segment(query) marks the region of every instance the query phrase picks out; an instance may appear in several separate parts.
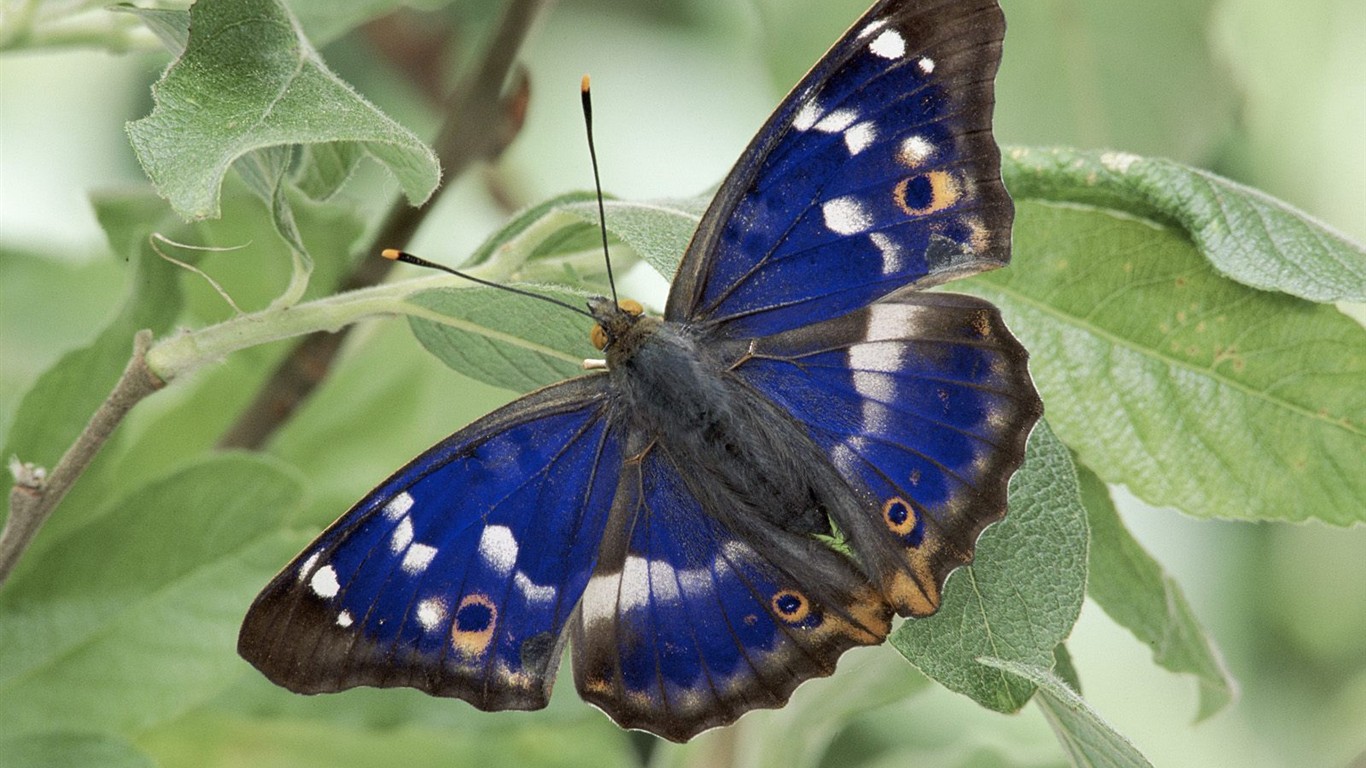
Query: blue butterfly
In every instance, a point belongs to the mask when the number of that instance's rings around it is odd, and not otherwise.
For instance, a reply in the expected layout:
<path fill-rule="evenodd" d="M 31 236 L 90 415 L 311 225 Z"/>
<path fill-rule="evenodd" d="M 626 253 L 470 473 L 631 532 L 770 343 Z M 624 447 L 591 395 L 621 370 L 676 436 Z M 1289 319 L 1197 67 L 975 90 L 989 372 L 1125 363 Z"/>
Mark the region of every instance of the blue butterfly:
<path fill-rule="evenodd" d="M 264 589 L 245 618 L 238 651 L 273 681 L 302 694 L 399 685 L 463 699 L 484 710 L 544 708 L 567 641 L 579 694 L 621 724 L 680 742 L 756 708 L 782 706 L 801 681 L 831 674 L 844 650 L 885 640 L 893 617 L 933 614 L 947 573 L 970 560 L 978 533 L 1005 514 L 1007 484 L 1042 407 L 1026 370 L 1027 355 L 989 302 L 921 289 L 1008 263 L 1013 206 L 1003 186 L 989 121 L 1005 20 L 994 0 L 881 0 L 839 41 L 773 113 L 721 187 L 681 261 L 662 319 L 601 297 L 588 301 L 607 369 L 538 390 L 455 433 L 401 469 L 340 518 Z"/>

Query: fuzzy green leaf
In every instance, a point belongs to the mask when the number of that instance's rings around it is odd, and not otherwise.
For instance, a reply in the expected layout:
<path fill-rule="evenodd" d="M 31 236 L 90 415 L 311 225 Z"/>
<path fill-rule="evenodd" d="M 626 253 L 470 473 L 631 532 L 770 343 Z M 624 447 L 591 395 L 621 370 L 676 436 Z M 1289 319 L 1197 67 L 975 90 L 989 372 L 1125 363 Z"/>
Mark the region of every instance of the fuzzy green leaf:
<path fill-rule="evenodd" d="M 1072 764 L 1081 768 L 1152 768 L 1147 759 L 1124 737 L 1105 721 L 1075 692 L 1047 668 L 984 656 L 980 662 L 1038 689 L 1035 698 Z"/>
<path fill-rule="evenodd" d="M 1088 594 L 1119 624 L 1130 630 L 1140 641 L 1151 647 L 1156 662 L 1170 671 L 1196 675 L 1200 691 L 1199 719 L 1207 718 L 1227 706 L 1235 695 L 1236 687 L 1211 637 L 1195 616 L 1180 587 L 1142 547 L 1124 525 L 1103 482 L 1085 466 L 1077 465 L 1078 477 L 1092 535 L 1089 556 Z"/>
<path fill-rule="evenodd" d="M 141 163 L 158 190 L 186 218 L 216 217 L 219 212 L 219 189 L 230 164 L 249 152 L 279 145 L 352 142 L 393 172 L 411 203 L 425 201 L 439 182 L 440 172 L 435 155 L 418 138 L 373 107 L 327 68 L 285 8 L 273 0 L 202 0 L 191 8 L 191 35 L 185 51 L 154 87 L 156 106 L 150 116 L 128 124 L 128 132 Z"/>
<path fill-rule="evenodd" d="M 705 208 L 705 200 L 687 199 L 632 202 L 611 201 L 605 202 L 605 218 L 609 232 L 628 245 L 660 274 L 671 278 Z M 578 203 L 565 206 L 565 210 L 579 217 L 595 231 L 598 226 L 599 216 L 595 203 Z"/>
<path fill-rule="evenodd" d="M 1021 201 L 1015 231 L 1015 257 L 1011 267 L 953 285 L 997 303 L 1031 355 L 1031 371 L 1042 394 L 1053 429 L 1104 481 L 1128 485 L 1142 499 L 1199 516 L 1286 520 L 1316 519 L 1342 525 L 1366 519 L 1366 476 L 1360 460 L 1366 452 L 1366 330 L 1334 309 L 1283 294 L 1255 290 L 1220 276 L 1181 233 L 1099 209 Z"/>
<path fill-rule="evenodd" d="M 430 313 L 409 318 L 414 335 L 432 353 L 453 369 L 478 380 L 523 393 L 583 373 L 582 360 L 598 353 L 588 341 L 589 322 L 560 307 L 485 287 L 437 289 L 412 296 L 409 301 Z M 517 284 L 518 288 L 549 296 L 575 306 L 584 306 L 584 296 L 541 286 Z"/>
<path fill-rule="evenodd" d="M 215 694 L 245 670 L 232 653 L 241 616 L 258 587 L 304 542 L 280 533 L 281 520 L 299 504 L 302 494 L 298 481 L 272 461 L 227 455 L 198 463 L 141 489 L 28 562 L 29 567 L 15 574 L 0 597 L 0 647 L 5 649 L 5 664 L 0 669 L 0 736 L 60 728 L 96 729 L 127 733 L 177 715 Z"/>
<path fill-rule="evenodd" d="M 1025 463 L 1009 484 L 1010 511 L 1004 520 L 988 528 L 978 540 L 974 562 L 954 572 L 945 584 L 941 607 L 932 617 L 907 621 L 889 638 L 893 646 L 929 677 L 989 708 L 1003 712 L 1016 712 L 1028 701 L 1033 687 L 1010 675 L 980 665 L 976 658 L 988 655 L 1048 668 L 1053 663 L 1055 647 L 1067 637 L 1080 611 L 1086 576 L 1087 529 L 1071 457 L 1042 421 L 1030 436 Z"/>
<path fill-rule="evenodd" d="M 1042 200 L 1081 203 L 1152 219 L 1182 228 L 1219 272 L 1250 287 L 1283 292 L 1316 302 L 1366 301 L 1366 249 L 1323 223 L 1266 194 L 1208 172 L 1170 161 L 1122 153 L 1051 149 L 1016 148 L 1008 151 L 1003 167 L 1008 188 L 1016 200 Z"/>
<path fill-rule="evenodd" d="M 409 319 L 418 341 L 450 367 L 479 380 L 516 391 L 527 391 L 582 373 L 582 359 L 598 354 L 588 342 L 589 323 L 576 319 L 564 309 L 487 288 L 461 287 L 423 292 L 408 301 L 434 313 Z M 485 264 L 497 251 L 518 248 L 522 257 L 503 256 L 505 269 L 515 274 L 533 270 L 537 263 L 583 251 L 596 269 L 601 266 L 597 202 L 585 193 L 571 193 L 525 211 L 487 241 L 470 259 L 470 264 Z M 606 202 L 608 232 L 657 269 L 673 270 L 697 222 L 699 200 L 634 203 Z M 580 307 L 584 306 L 584 295 L 535 285 L 515 285 Z"/>

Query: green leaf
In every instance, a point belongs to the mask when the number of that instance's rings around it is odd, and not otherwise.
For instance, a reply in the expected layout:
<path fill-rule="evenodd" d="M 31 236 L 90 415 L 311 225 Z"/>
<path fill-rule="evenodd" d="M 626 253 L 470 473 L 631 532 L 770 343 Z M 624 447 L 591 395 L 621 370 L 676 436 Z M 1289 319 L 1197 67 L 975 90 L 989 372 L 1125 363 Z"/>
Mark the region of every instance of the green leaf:
<path fill-rule="evenodd" d="M 1044 399 L 1052 428 L 1105 482 L 1125 484 L 1146 501 L 1200 516 L 1246 519 L 1319 520 L 1342 525 L 1366 519 L 1366 476 L 1358 461 L 1366 450 L 1366 386 L 1366 330 L 1334 309 L 1286 295 L 1255 290 L 1221 277 L 1180 233 L 1104 210 L 1027 201 L 1018 203 L 1013 266 L 953 285 L 954 289 L 972 292 L 996 303 L 1031 354 L 1031 370 Z"/>
<path fill-rule="evenodd" d="M 133 14 L 151 31 L 157 36 L 172 54 L 179 56 L 185 49 L 189 41 L 191 18 L 189 10 L 180 9 L 143 8 L 124 3 L 108 6 L 109 11 Z"/>
<path fill-rule="evenodd" d="M 1017 712 L 1028 700 L 1033 687 L 1011 676 L 982 666 L 975 659 L 985 655 L 1047 667 L 1052 665 L 1055 647 L 1067 637 L 1080 611 L 1086 575 L 1086 524 L 1070 455 L 1042 421 L 1030 436 L 1025 463 L 1009 484 L 1010 511 L 1004 520 L 988 528 L 978 541 L 973 563 L 954 572 L 946 582 L 941 607 L 934 616 L 907 621 L 890 636 L 891 644 L 926 675 L 992 709 L 1003 712 Z"/>
<path fill-rule="evenodd" d="M 131 732 L 180 714 L 213 695 L 246 670 L 233 653 L 240 618 L 256 590 L 304 541 L 280 533 L 281 520 L 301 502 L 300 483 L 275 462 L 240 456 L 226 456 L 203 461 L 139 490 L 84 527 L 75 530 L 17 571 L 0 595 L 0 647 L 5 649 L 5 663 L 0 670 L 0 736 L 60 728 Z"/>
<path fill-rule="evenodd" d="M 1046 668 L 992 657 L 982 657 L 980 662 L 1037 687 L 1038 693 L 1035 698 L 1074 766 L 1118 768 L 1151 768 L 1151 764 L 1132 744 L 1105 721 L 1075 692 L 1060 679 Z"/>
<path fill-rule="evenodd" d="M 324 201 L 333 197 L 357 170 L 360 161 L 365 155 L 365 150 L 357 144 L 333 142 L 307 145 L 301 148 L 302 159 L 293 182 L 298 189 L 313 200 Z"/>
<path fill-rule="evenodd" d="M 464 263 L 465 268 L 486 263 L 498 253 L 508 251 L 519 251 L 525 254 L 533 254 L 547 241 L 557 237 L 556 232 L 578 222 L 563 215 L 560 210 L 572 204 L 596 200 L 594 192 L 576 191 L 554 197 L 523 209 L 483 243 Z M 565 251 L 553 251 L 543 255 L 557 255 Z"/>
<path fill-rule="evenodd" d="M 1195 616 L 1180 587 L 1142 547 L 1125 527 L 1103 482 L 1084 465 L 1077 465 L 1078 477 L 1092 535 L 1089 556 L 1088 594 L 1119 624 L 1130 630 L 1140 641 L 1150 646 L 1156 662 L 1170 671 L 1195 675 L 1199 683 L 1200 701 L 1198 720 L 1206 718 L 1227 706 L 1235 695 L 1236 687 L 1211 637 Z"/>
<path fill-rule="evenodd" d="M 1261 192 L 1204 171 L 1167 160 L 1147 158 L 1125 153 L 1048 149 L 1016 148 L 1007 151 L 1002 171 L 1014 199 L 1075 202 L 1147 218 L 1182 228 L 1219 272 L 1248 286 L 1287 293 L 1316 302 L 1366 301 L 1366 253 L 1362 246 L 1308 215 Z"/>
<path fill-rule="evenodd" d="M 414 336 L 432 353 L 453 369 L 488 384 L 524 392 L 583 373 L 582 362 L 588 353 L 596 354 L 587 337 L 588 323 L 560 307 L 486 287 L 438 289 L 410 296 L 409 302 L 429 311 L 430 315 L 409 317 Z M 584 296 L 536 285 L 516 284 L 512 286 L 548 296 L 575 306 L 584 306 Z"/>
<path fill-rule="evenodd" d="M 283 6 L 273 0 L 202 0 L 191 8 L 191 33 L 188 47 L 153 88 L 156 105 L 150 116 L 128 124 L 128 131 L 139 160 L 159 191 L 184 218 L 215 218 L 219 212 L 219 188 L 230 164 L 251 151 L 283 145 L 340 142 L 354 143 L 393 172 L 411 203 L 418 204 L 433 192 L 441 176 L 435 155 L 418 138 L 373 107 L 327 68 Z"/>
<path fill-rule="evenodd" d="M 629 246 L 658 272 L 667 278 L 673 275 L 709 201 L 706 197 L 635 202 L 605 201 L 605 218 L 608 231 Z M 598 228 L 599 215 L 595 203 L 585 203 L 565 205 L 565 210 L 579 217 L 594 230 Z"/>
<path fill-rule="evenodd" d="M 402 765 L 427 766 L 533 766 L 540 768 L 599 766 L 606 768 L 629 768 L 638 765 L 626 733 L 594 721 L 589 725 L 548 723 L 542 718 L 520 721 L 517 728 L 478 730 L 399 723 L 384 727 L 360 727 L 344 720 L 326 721 L 274 716 L 250 718 L 225 713 L 200 712 L 138 739 L 144 748 L 155 755 L 163 768 L 297 768 L 395 764 L 396 756 L 402 755 Z"/>
<path fill-rule="evenodd" d="M 156 768 L 156 762 L 149 756 L 127 742 L 113 735 L 66 731 L 58 731 L 0 739 L 0 763 L 8 768 L 70 768 L 74 766 L 98 766 L 102 768 Z"/>

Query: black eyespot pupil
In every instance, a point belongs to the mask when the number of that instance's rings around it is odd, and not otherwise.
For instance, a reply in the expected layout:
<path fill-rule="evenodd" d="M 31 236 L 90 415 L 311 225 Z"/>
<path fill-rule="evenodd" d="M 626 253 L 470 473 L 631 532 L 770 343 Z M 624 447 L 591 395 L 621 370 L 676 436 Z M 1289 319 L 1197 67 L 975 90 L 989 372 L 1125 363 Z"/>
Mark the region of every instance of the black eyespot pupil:
<path fill-rule="evenodd" d="M 929 207 L 934 201 L 933 185 L 929 177 L 922 175 L 911 178 L 906 188 L 905 197 L 907 206 L 913 209 L 923 209 Z"/>
<path fill-rule="evenodd" d="M 798 596 L 791 594 L 785 594 L 778 597 L 775 604 L 779 611 L 784 614 L 791 614 L 797 612 L 801 606 L 801 600 Z"/>
<path fill-rule="evenodd" d="M 908 519 L 909 511 L 903 503 L 899 502 L 895 502 L 889 506 L 887 513 L 888 520 L 894 525 L 901 525 Z"/>
<path fill-rule="evenodd" d="M 470 603 L 463 606 L 456 612 L 455 621 L 457 630 L 464 632 L 481 632 L 488 628 L 493 618 L 493 614 L 490 607 L 481 603 Z"/>

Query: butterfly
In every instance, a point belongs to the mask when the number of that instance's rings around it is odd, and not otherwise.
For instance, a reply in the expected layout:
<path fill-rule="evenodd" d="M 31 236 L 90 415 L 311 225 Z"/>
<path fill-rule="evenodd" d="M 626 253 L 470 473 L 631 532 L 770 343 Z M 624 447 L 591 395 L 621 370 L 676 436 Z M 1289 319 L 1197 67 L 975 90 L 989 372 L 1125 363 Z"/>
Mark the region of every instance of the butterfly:
<path fill-rule="evenodd" d="M 661 318 L 644 314 L 638 304 L 591 298 L 592 336 L 607 360 L 604 369 L 538 390 L 456 432 L 402 468 L 336 521 L 274 579 L 249 608 L 238 652 L 274 682 L 301 694 L 404 685 L 492 710 L 544 708 L 567 642 L 577 691 L 620 724 L 681 742 L 754 709 L 782 706 L 800 682 L 832 673 L 845 650 L 884 641 L 893 616 L 921 617 L 936 611 L 947 574 L 970 560 L 979 533 L 1006 513 L 1006 488 L 1042 406 L 1027 371 L 1027 354 L 986 300 L 923 289 L 1008 263 L 1013 215 L 989 123 L 1005 20 L 995 0 L 881 0 L 845 34 L 776 109 L 720 187 L 682 259 Z"/>

